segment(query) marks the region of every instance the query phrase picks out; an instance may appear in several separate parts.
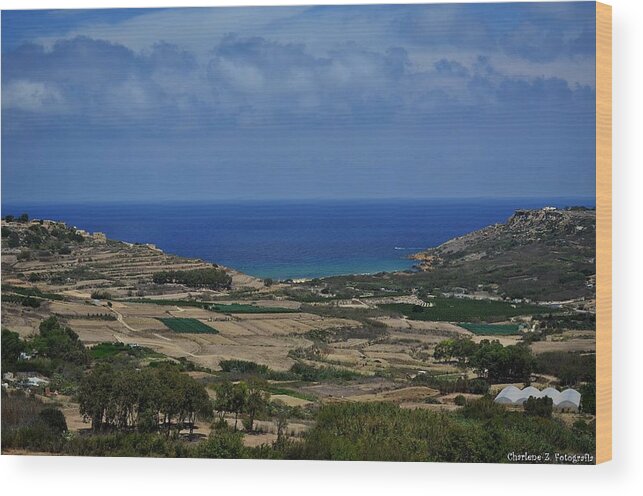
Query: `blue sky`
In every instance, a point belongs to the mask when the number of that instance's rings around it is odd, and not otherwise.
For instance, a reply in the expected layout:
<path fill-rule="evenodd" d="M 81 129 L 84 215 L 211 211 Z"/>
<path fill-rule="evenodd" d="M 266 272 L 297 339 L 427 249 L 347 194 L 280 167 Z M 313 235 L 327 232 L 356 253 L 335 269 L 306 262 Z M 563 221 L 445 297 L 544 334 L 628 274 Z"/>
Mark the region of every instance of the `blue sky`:
<path fill-rule="evenodd" d="M 531 197 L 594 196 L 595 186 L 595 6 L 594 2 L 556 3 L 459 4 L 298 7 L 17 11 L 2 11 L 2 203 L 51 202 L 332 198 Z"/>

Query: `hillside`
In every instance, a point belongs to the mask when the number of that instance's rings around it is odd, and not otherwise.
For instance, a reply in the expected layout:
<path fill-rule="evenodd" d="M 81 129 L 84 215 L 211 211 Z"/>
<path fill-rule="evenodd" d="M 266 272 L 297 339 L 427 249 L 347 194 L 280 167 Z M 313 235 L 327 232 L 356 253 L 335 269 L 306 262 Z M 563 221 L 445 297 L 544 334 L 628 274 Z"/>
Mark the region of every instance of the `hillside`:
<path fill-rule="evenodd" d="M 11 280 L 43 284 L 54 290 L 75 290 L 84 291 L 97 288 L 108 288 L 112 295 L 126 296 L 138 293 L 152 293 L 160 291 L 161 287 L 153 283 L 153 275 L 161 271 L 181 271 L 219 268 L 232 276 L 232 287 L 263 287 L 261 281 L 236 271 L 197 259 L 185 258 L 165 253 L 152 244 L 131 243 L 109 239 L 102 233 L 89 233 L 61 222 L 46 220 L 12 220 L 2 219 L 2 262 L 3 282 Z"/>
<path fill-rule="evenodd" d="M 594 293 L 595 265 L 595 211 L 581 208 L 558 209 L 546 208 L 538 210 L 518 210 L 505 223 L 493 225 L 454 239 L 412 256 L 418 262 L 418 267 L 424 275 L 423 279 L 434 279 L 437 285 L 450 284 L 471 290 L 484 288 L 511 297 L 551 300 L 592 297 Z"/>

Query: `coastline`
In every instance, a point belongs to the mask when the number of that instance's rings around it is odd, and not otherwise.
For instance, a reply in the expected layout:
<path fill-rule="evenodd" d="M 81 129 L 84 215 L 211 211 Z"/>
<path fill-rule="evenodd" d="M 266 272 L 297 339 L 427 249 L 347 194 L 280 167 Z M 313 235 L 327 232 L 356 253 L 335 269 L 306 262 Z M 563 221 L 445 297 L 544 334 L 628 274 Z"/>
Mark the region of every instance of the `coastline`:
<path fill-rule="evenodd" d="M 548 199 L 530 200 L 485 199 L 471 200 L 449 199 L 358 201 L 332 200 L 303 202 L 279 201 L 144 204 L 80 205 L 20 205 L 3 202 L 3 214 L 28 212 L 32 217 L 61 220 L 85 230 L 105 232 L 108 237 L 129 242 L 154 244 L 165 252 L 188 258 L 196 258 L 230 267 L 252 276 L 277 280 L 317 278 L 414 270 L 413 251 L 419 252 L 439 245 L 448 240 L 507 219 L 518 208 L 539 208 L 550 204 L 567 205 L 577 203 L 578 199 Z"/>

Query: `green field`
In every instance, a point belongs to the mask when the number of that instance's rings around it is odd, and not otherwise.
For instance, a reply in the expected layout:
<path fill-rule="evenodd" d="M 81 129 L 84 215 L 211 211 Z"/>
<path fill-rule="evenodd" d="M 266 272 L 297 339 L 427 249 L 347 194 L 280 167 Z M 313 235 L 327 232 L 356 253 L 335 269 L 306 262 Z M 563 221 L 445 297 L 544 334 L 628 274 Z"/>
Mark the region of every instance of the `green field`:
<path fill-rule="evenodd" d="M 296 313 L 300 310 L 281 307 L 265 307 L 248 304 L 244 304 L 232 303 L 228 304 L 189 300 L 167 300 L 138 298 L 134 298 L 119 300 L 124 302 L 153 304 L 167 306 L 174 306 L 195 307 L 222 313 L 254 314 L 255 313 Z"/>
<path fill-rule="evenodd" d="M 208 309 L 216 312 L 225 313 L 249 314 L 260 313 L 295 313 L 299 310 L 280 307 L 264 307 L 247 304 L 238 304 L 235 303 L 231 304 L 215 304 L 209 305 Z"/>
<path fill-rule="evenodd" d="M 98 360 L 112 357 L 122 353 L 126 353 L 131 356 L 139 358 L 151 357 L 153 356 L 160 357 L 163 356 L 146 347 L 134 346 L 118 342 L 103 342 L 89 348 L 89 352 L 92 358 Z"/>
<path fill-rule="evenodd" d="M 458 325 L 472 332 L 477 335 L 489 336 L 498 335 L 516 335 L 519 331 L 519 326 L 516 324 L 489 324 L 479 323 L 481 324 L 473 323 L 461 323 Z"/>
<path fill-rule="evenodd" d="M 507 302 L 499 301 L 446 298 L 435 298 L 430 301 L 435 305 L 431 307 L 422 307 L 410 304 L 404 304 L 400 303 L 379 305 L 380 308 L 405 315 L 412 320 L 460 322 L 496 322 L 506 320 L 511 317 L 522 315 L 531 315 L 556 313 L 552 308 L 530 304 L 514 304 Z"/>
<path fill-rule="evenodd" d="M 218 334 L 219 331 L 209 326 L 194 318 L 157 318 L 173 332 L 182 333 L 209 334 Z"/>

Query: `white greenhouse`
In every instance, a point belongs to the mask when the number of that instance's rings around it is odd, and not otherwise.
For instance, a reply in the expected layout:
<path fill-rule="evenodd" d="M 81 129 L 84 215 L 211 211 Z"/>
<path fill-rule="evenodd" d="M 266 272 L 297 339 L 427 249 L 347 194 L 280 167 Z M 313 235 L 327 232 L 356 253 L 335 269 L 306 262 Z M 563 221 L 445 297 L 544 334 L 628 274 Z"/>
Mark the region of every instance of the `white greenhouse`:
<path fill-rule="evenodd" d="M 580 409 L 581 394 L 577 391 L 573 389 L 567 389 L 561 392 L 551 387 L 549 387 L 541 391 L 532 386 L 527 387 L 521 390 L 515 386 L 511 385 L 504 388 L 496 397 L 494 401 L 499 404 L 516 405 L 521 405 L 530 397 L 538 398 L 547 397 L 552 399 L 554 409 L 560 411 L 571 411 L 576 412 Z"/>

